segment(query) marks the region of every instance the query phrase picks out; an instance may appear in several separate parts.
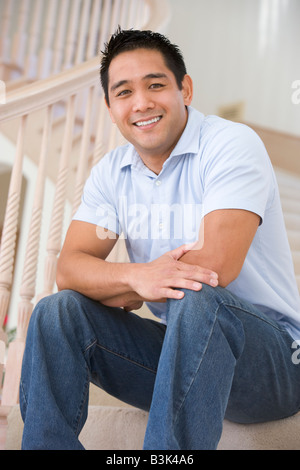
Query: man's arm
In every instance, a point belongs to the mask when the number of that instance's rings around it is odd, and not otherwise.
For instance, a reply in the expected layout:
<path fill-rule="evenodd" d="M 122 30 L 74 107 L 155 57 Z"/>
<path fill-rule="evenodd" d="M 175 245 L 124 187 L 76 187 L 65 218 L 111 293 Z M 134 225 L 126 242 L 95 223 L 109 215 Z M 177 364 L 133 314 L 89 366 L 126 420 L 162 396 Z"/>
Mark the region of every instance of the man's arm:
<path fill-rule="evenodd" d="M 179 259 L 189 250 L 191 246 L 182 246 L 163 255 L 159 258 L 149 263 L 112 263 L 105 260 L 117 241 L 116 237 L 101 239 L 97 236 L 96 226 L 85 222 L 73 221 L 70 226 L 58 263 L 57 276 L 57 284 L 59 289 L 72 289 L 107 305 L 125 307 L 144 301 L 163 301 L 168 298 L 180 299 L 184 294 L 179 289 L 185 288 L 195 290 L 200 290 L 203 282 L 217 285 L 217 275 L 211 269 L 205 269 L 200 266 L 183 263 Z"/>
<path fill-rule="evenodd" d="M 204 266 L 218 273 L 219 285 L 225 287 L 237 277 L 241 270 L 248 251 L 260 222 L 260 217 L 256 214 L 250 211 L 235 209 L 227 209 L 225 210 L 215 210 L 206 215 L 202 221 L 200 231 L 199 242 L 195 245 L 194 249 L 182 256 L 181 261 L 188 263 Z"/>
<path fill-rule="evenodd" d="M 105 239 L 104 236 L 100 239 L 97 235 L 97 227 L 89 223 L 78 221 L 72 221 L 68 230 L 65 240 L 58 262 L 56 279 L 59 290 L 68 289 L 73 289 L 95 300 L 99 300 L 105 296 L 114 295 L 110 289 L 111 279 L 115 278 L 114 290 L 120 294 L 128 291 L 122 278 L 123 264 L 118 265 L 118 285 L 114 273 L 115 266 L 104 261 L 113 248 L 118 239 L 117 235 L 107 231 Z"/>

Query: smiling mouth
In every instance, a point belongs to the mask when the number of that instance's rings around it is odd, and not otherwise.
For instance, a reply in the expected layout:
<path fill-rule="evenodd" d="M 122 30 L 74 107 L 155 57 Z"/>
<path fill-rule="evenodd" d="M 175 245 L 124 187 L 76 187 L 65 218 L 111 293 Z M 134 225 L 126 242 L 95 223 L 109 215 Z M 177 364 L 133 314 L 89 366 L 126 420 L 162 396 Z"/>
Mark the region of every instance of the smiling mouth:
<path fill-rule="evenodd" d="M 161 120 L 162 118 L 162 116 L 158 116 L 158 117 L 153 118 L 146 121 L 141 121 L 134 123 L 135 126 L 140 127 L 144 127 L 155 123 Z"/>

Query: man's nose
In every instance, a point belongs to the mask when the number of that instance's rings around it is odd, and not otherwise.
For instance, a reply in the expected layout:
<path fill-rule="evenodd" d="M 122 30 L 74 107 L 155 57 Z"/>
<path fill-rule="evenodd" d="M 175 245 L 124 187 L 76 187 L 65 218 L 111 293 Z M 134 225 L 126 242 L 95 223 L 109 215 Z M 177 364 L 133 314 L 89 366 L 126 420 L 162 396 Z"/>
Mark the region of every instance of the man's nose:
<path fill-rule="evenodd" d="M 135 112 L 144 112 L 150 109 L 154 109 L 155 105 L 153 101 L 151 96 L 146 92 L 137 92 L 134 97 L 133 110 Z"/>

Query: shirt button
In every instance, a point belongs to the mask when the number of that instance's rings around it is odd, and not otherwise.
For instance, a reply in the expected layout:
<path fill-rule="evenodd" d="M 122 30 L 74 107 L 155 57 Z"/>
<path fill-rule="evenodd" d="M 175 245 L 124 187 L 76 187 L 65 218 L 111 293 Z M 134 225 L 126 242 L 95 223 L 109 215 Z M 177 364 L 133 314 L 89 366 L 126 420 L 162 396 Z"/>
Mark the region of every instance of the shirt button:
<path fill-rule="evenodd" d="M 159 225 L 159 229 L 162 230 L 163 228 L 163 223 L 160 223 Z"/>
<path fill-rule="evenodd" d="M 158 179 L 155 183 L 156 186 L 160 186 L 161 185 L 161 181 L 159 180 Z"/>

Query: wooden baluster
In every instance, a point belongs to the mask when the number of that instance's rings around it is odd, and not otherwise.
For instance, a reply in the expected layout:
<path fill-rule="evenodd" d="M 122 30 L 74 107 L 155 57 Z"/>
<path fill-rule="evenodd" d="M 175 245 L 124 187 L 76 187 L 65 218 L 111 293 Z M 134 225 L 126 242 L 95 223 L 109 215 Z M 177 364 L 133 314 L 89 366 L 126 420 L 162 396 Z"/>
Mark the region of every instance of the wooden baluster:
<path fill-rule="evenodd" d="M 22 116 L 20 124 L 18 134 L 16 149 L 16 157 L 12 171 L 3 230 L 1 242 L 0 261 L 0 324 L 1 328 L 0 339 L 0 348 L 2 356 L 0 359 L 0 385 L 2 382 L 2 378 L 4 359 L 3 355 L 5 339 L 5 335 L 2 328 L 5 318 L 8 312 L 9 303 L 12 284 L 14 258 L 15 252 L 19 210 L 22 179 L 23 151 L 24 136 L 27 116 Z"/>
<path fill-rule="evenodd" d="M 20 14 L 16 33 L 15 34 L 13 42 L 12 55 L 14 64 L 15 64 L 23 71 L 25 60 L 25 54 L 27 43 L 27 36 L 28 36 L 27 32 L 28 22 L 30 7 L 30 0 L 23 0 L 20 4 Z"/>
<path fill-rule="evenodd" d="M 97 126 L 96 130 L 97 130 L 94 150 L 93 154 L 93 158 L 92 165 L 93 166 L 98 162 L 105 153 L 104 135 L 104 131 L 105 121 L 108 117 L 108 113 L 107 112 L 106 107 L 103 96 L 102 97 L 102 101 L 101 99 L 98 116 Z"/>
<path fill-rule="evenodd" d="M 75 46 L 77 42 L 77 33 L 78 21 L 80 13 L 81 5 L 81 0 L 72 0 L 72 8 L 70 22 L 68 29 L 66 41 L 65 46 L 65 56 L 64 60 L 63 69 L 68 69 L 73 65 L 73 61 Z"/>
<path fill-rule="evenodd" d="M 138 29 L 142 29 L 145 23 L 145 1 L 143 0 L 142 1 L 138 1 L 136 4 L 136 18 L 135 23 L 133 26 L 133 27 Z"/>
<path fill-rule="evenodd" d="M 110 31 L 111 33 L 115 32 L 115 31 L 120 23 L 121 13 L 121 0 L 115 0 L 112 11 L 110 26 Z"/>
<path fill-rule="evenodd" d="M 101 17 L 101 24 L 99 34 L 100 32 L 99 39 L 99 51 L 103 50 L 104 44 L 108 39 L 108 38 L 110 31 L 110 25 L 111 5 L 111 1 L 109 0 L 103 0 L 102 14 Z"/>
<path fill-rule="evenodd" d="M 12 13 L 15 9 L 14 8 L 15 0 L 7 0 L 5 4 L 3 15 L 1 23 L 0 51 L 0 78 L 3 80 L 7 80 L 8 77 L 5 73 L 5 65 L 11 61 L 11 35 Z"/>
<path fill-rule="evenodd" d="M 43 42 L 41 51 L 39 56 L 38 73 L 38 78 L 42 79 L 48 76 L 51 69 L 52 59 L 53 54 L 52 45 L 57 18 L 57 14 L 58 0 L 52 0 L 49 2 L 45 3 L 46 11 L 44 12 L 46 15 L 46 20 L 43 38 Z"/>
<path fill-rule="evenodd" d="M 127 20 L 129 8 L 129 1 L 131 0 L 126 0 L 122 1 L 122 6 L 119 23 L 121 26 L 121 27 L 125 29 L 127 26 Z"/>
<path fill-rule="evenodd" d="M 88 164 L 88 160 L 90 141 L 92 109 L 94 100 L 95 87 L 93 85 L 89 90 L 88 99 L 85 114 L 84 120 L 84 124 L 81 141 L 81 146 L 76 177 L 74 197 L 73 204 L 73 210 L 72 215 L 74 215 L 80 203 L 83 188 L 85 183 L 86 177 L 86 172 Z"/>
<path fill-rule="evenodd" d="M 137 4 L 136 0 L 131 0 L 130 3 L 129 11 L 128 16 L 128 28 L 133 28 L 137 26 Z"/>
<path fill-rule="evenodd" d="M 53 51 L 53 62 L 51 72 L 54 74 L 58 73 L 61 69 L 63 60 L 65 44 L 66 27 L 68 20 L 70 5 L 70 0 L 60 0 L 60 8 L 58 18 L 58 24 L 55 33 L 55 37 Z"/>
<path fill-rule="evenodd" d="M 27 329 L 33 306 L 32 301 L 35 294 L 35 288 L 41 226 L 44 194 L 46 167 L 48 145 L 50 137 L 51 127 L 52 106 L 50 105 L 47 109 L 42 141 L 40 158 L 32 211 L 31 220 L 28 236 L 20 293 L 21 299 L 18 305 L 18 310 L 17 333 L 15 340 L 9 345 L 2 399 L 2 405 L 7 406 L 12 406 L 18 403 L 19 391 L 19 385 L 21 374 L 22 357 L 24 352 Z"/>
<path fill-rule="evenodd" d="M 28 49 L 25 60 L 25 77 L 33 79 L 37 76 L 37 67 L 38 55 L 37 51 L 39 44 L 41 34 L 42 16 L 42 12 L 43 0 L 36 0 L 31 27 L 30 29 L 28 45 Z"/>
<path fill-rule="evenodd" d="M 72 142 L 75 114 L 75 103 L 76 95 L 72 95 L 69 99 L 68 104 L 65 128 L 59 169 L 57 181 L 50 227 L 47 248 L 47 254 L 45 262 L 44 281 L 44 285 L 43 292 L 39 295 L 38 299 L 44 297 L 53 293 L 56 275 L 57 260 L 57 256 L 61 248 L 61 242 L 66 192 L 67 179 L 69 171 L 69 164 L 72 146 Z"/>
<path fill-rule="evenodd" d="M 80 21 L 79 36 L 76 50 L 75 59 L 75 65 L 83 62 L 86 58 L 86 52 L 87 38 L 89 31 L 89 21 L 91 5 L 91 0 L 85 0 L 83 3 Z"/>
<path fill-rule="evenodd" d="M 99 26 L 99 22 L 102 6 L 102 0 L 94 0 L 92 8 L 91 16 L 90 21 L 91 21 L 90 26 L 88 33 L 87 56 L 87 60 L 99 54 L 99 51 L 97 50 L 99 31 L 98 33 Z"/>

